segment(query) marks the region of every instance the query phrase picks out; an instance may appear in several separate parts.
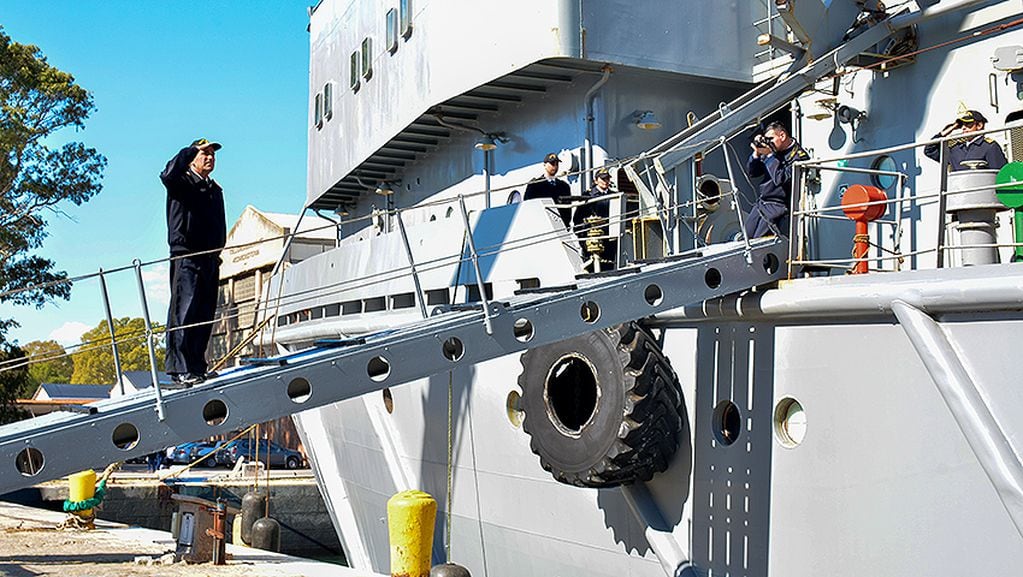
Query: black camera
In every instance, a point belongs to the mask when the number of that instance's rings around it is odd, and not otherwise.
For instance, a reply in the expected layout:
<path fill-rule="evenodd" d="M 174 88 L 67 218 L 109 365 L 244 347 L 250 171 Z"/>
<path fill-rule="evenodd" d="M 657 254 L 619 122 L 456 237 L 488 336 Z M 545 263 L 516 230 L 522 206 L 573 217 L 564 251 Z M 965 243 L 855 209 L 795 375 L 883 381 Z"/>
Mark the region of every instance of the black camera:
<path fill-rule="evenodd" d="M 758 148 L 767 148 L 773 151 L 774 149 L 773 141 L 765 136 L 763 135 L 756 135 L 753 140 L 753 144 Z"/>

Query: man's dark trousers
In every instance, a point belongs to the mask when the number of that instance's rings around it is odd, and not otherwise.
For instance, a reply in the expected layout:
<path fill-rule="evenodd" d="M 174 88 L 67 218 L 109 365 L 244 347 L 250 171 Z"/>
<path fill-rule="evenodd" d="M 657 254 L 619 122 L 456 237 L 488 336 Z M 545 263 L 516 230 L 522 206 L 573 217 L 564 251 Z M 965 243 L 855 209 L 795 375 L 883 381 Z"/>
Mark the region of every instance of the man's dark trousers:
<path fill-rule="evenodd" d="M 175 258 L 170 263 L 170 275 L 171 297 L 167 327 L 165 371 L 169 374 L 182 374 L 205 375 L 207 368 L 205 353 L 212 330 L 212 324 L 217 304 L 219 273 L 219 254 Z"/>

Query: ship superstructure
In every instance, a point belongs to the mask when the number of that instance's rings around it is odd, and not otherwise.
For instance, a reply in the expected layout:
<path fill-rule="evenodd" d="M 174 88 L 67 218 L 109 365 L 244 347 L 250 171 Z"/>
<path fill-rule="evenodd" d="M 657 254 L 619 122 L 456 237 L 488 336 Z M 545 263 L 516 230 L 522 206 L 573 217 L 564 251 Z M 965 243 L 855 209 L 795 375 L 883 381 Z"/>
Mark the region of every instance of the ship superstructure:
<path fill-rule="evenodd" d="M 311 13 L 309 168 L 306 207 L 337 220 L 338 246 L 275 275 L 265 288 L 261 344 L 279 351 L 195 389 L 156 399 L 161 423 L 142 426 L 152 398 L 125 398 L 85 415 L 63 415 L 2 430 L 0 449 L 26 478 L 74 469 L 75 455 L 54 459 L 62 438 L 95 436 L 100 455 L 141 452 L 174 440 L 300 410 L 295 417 L 350 563 L 359 570 L 387 573 L 386 499 L 413 487 L 433 493 L 440 503 L 433 559 L 458 561 L 477 575 L 811 575 L 1004 573 L 1023 562 L 1023 471 L 1018 444 L 1023 414 L 1012 347 L 1023 329 L 1023 265 L 1011 261 L 1019 245 L 1005 201 L 1016 185 L 990 167 L 949 173 L 922 153 L 934 133 L 962 108 L 981 108 L 991 119 L 986 136 L 1005 143 L 1010 161 L 1023 160 L 1019 101 L 1023 35 L 1015 2 L 945 1 L 884 6 L 878 2 L 521 2 L 505 5 L 417 0 L 386 2 L 324 0 Z M 758 240 L 742 233 L 755 186 L 744 170 L 752 136 L 774 119 L 785 122 L 812 158 L 794 166 L 790 225 Z M 522 201 L 522 194 L 551 151 L 558 156 L 572 196 Z M 606 202 L 608 216 L 566 225 L 559 214 Z M 613 174 L 613 193 L 597 199 L 586 195 L 598 167 Z M 0 469 L 3 488 L 23 482 Z"/>

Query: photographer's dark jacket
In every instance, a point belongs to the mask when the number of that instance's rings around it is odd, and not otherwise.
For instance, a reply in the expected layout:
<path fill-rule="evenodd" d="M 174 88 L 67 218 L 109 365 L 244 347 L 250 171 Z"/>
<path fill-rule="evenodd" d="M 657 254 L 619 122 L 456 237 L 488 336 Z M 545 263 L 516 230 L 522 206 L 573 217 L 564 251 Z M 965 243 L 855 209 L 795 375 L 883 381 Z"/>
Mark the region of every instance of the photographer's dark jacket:
<path fill-rule="evenodd" d="M 188 167 L 198 153 L 198 148 L 190 146 L 183 149 L 168 162 L 160 177 L 167 190 L 167 202 L 166 207 L 170 255 L 177 255 L 223 248 L 226 240 L 226 223 L 222 188 L 211 178 L 204 179 Z"/>
<path fill-rule="evenodd" d="M 1006 158 L 1000 145 L 989 138 L 979 135 L 971 139 L 964 138 L 948 141 L 949 147 L 947 162 L 951 171 L 967 170 L 970 168 L 962 164 L 966 161 L 985 161 L 988 165 L 980 167 L 986 169 L 1001 169 L 1006 163 Z M 924 154 L 936 162 L 940 162 L 940 143 L 933 143 L 924 146 Z M 931 138 L 937 139 L 942 137 L 940 133 Z"/>
<path fill-rule="evenodd" d="M 765 177 L 758 187 L 758 201 L 780 204 L 787 208 L 791 194 L 792 164 L 797 161 L 809 160 L 809 156 L 798 143 L 794 143 L 789 149 L 780 154 L 776 152 L 769 155 L 764 158 L 758 158 L 755 154 L 751 154 L 747 164 L 747 171 L 750 178 Z"/>

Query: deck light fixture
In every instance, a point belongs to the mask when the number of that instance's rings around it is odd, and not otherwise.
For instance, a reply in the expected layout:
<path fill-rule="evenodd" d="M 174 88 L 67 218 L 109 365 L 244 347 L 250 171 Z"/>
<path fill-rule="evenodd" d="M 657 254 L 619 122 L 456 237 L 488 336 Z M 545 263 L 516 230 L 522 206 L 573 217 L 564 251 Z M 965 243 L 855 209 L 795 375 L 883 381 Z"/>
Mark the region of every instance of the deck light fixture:
<path fill-rule="evenodd" d="M 658 120 L 652 111 L 646 110 L 648 111 L 638 111 L 635 115 L 636 120 L 635 123 L 638 128 L 642 130 L 655 130 L 661 128 L 662 124 Z"/>
<path fill-rule="evenodd" d="M 495 142 L 494 136 L 490 134 L 484 134 L 475 144 L 475 149 L 483 151 L 490 151 L 494 150 L 498 147 Z"/>

